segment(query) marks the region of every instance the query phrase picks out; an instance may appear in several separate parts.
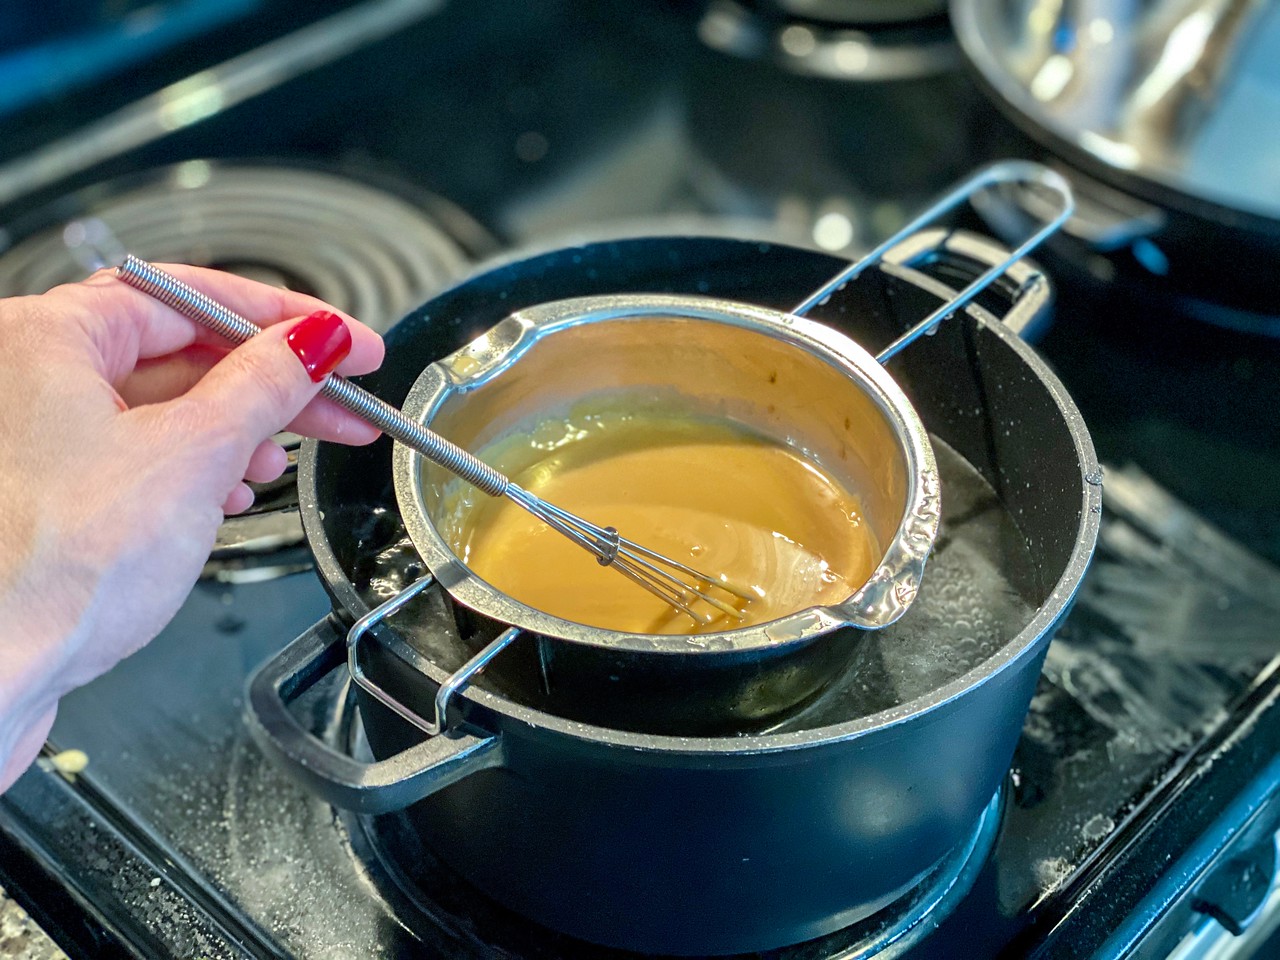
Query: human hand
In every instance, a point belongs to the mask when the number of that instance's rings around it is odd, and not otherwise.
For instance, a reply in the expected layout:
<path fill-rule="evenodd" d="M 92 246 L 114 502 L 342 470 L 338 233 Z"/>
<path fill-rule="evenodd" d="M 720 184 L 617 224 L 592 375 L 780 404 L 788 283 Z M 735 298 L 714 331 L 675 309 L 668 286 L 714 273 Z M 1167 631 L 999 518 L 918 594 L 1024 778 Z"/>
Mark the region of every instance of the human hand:
<path fill-rule="evenodd" d="M 50 729 L 59 697 L 103 673 L 153 638 L 180 608 L 207 559 L 224 514 L 242 511 L 253 502 L 245 481 L 265 482 L 282 475 L 286 453 L 268 438 L 282 429 L 337 442 L 360 444 L 376 439 L 378 431 L 322 397 L 305 364 L 320 378 L 335 365 L 341 374 L 363 374 L 379 367 L 384 351 L 378 334 L 351 318 L 336 318 L 321 301 L 212 270 L 164 265 L 174 275 L 264 327 L 263 333 L 236 349 L 103 270 L 81 283 L 60 286 L 41 296 L 0 301 L 0 624 L 0 792 L 31 762 Z"/>

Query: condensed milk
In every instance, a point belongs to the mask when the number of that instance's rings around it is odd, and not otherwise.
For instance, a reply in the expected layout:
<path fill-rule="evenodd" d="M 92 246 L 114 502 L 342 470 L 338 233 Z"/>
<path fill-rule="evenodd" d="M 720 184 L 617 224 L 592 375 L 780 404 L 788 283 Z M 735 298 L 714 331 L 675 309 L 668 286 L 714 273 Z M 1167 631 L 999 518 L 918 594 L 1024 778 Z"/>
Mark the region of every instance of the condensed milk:
<path fill-rule="evenodd" d="M 535 495 L 594 522 L 616 527 L 625 537 L 692 567 L 726 577 L 756 598 L 739 604 L 742 620 L 709 608 L 711 623 L 699 624 L 618 574 L 600 566 L 591 554 L 505 498 L 489 498 L 468 487 L 454 499 L 438 527 L 455 553 L 477 576 L 516 600 L 565 620 L 628 633 L 691 634 L 725 630 L 771 621 L 813 606 L 840 603 L 868 579 L 883 552 L 858 496 L 800 452 L 726 419 L 607 410 L 545 420 L 493 442 L 477 454 Z"/>

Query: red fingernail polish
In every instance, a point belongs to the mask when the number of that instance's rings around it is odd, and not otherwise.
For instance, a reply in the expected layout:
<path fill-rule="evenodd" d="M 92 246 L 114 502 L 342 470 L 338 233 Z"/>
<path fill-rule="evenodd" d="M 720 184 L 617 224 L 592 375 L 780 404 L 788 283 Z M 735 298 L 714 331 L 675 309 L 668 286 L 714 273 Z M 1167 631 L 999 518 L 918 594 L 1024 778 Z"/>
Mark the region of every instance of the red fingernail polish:
<path fill-rule="evenodd" d="M 287 335 L 287 343 L 301 362 L 313 382 L 320 382 L 337 367 L 350 351 L 352 343 L 351 335 L 343 320 L 331 311 L 317 311 L 297 323 Z"/>

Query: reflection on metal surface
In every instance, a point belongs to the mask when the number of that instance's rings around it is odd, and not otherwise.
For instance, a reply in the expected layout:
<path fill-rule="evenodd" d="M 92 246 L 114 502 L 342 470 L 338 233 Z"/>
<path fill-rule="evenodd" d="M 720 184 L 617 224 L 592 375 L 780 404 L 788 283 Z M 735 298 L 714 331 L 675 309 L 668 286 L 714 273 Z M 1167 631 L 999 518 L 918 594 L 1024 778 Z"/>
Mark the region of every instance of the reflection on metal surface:
<path fill-rule="evenodd" d="M 157 140 L 176 129 L 194 124 L 262 93 L 287 80 L 324 65 L 437 11 L 442 0 L 373 0 L 306 27 L 203 72 L 166 87 L 0 168 L 0 205 L 110 159 Z"/>
<path fill-rule="evenodd" d="M 1280 5 L 1248 0 L 953 0 L 953 17 L 962 46 L 997 94 L 1035 128 L 1070 142 L 1108 166 L 1141 175 L 1195 198 L 1267 217 L 1280 217 L 1280 169 L 1274 162 L 1280 134 Z"/>
<path fill-rule="evenodd" d="M 176 130 L 193 124 L 215 114 L 226 106 L 226 92 L 213 71 L 206 71 L 175 83 L 160 92 L 161 105 L 158 116 L 160 126 L 167 131 Z"/>

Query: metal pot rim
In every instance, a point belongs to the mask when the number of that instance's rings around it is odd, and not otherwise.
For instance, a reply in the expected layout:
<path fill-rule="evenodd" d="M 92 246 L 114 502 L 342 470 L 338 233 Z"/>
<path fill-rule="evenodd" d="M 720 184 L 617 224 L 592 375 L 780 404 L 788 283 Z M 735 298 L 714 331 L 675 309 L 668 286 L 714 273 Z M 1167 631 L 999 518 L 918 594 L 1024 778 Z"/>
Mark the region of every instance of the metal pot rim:
<path fill-rule="evenodd" d="M 852 596 L 838 605 L 810 607 L 768 623 L 694 636 L 621 633 L 555 617 L 514 600 L 473 574 L 455 555 L 430 521 L 419 479 L 422 455 L 399 443 L 394 446 L 392 474 L 401 516 L 414 546 L 436 578 L 457 601 L 485 615 L 532 632 L 565 641 L 645 654 L 702 655 L 780 648 L 801 643 L 845 625 L 874 630 L 898 620 L 914 601 L 940 522 L 939 480 L 932 447 L 922 421 L 897 383 L 867 351 L 846 336 L 818 322 L 764 308 L 712 297 L 637 294 L 585 297 L 562 300 L 519 310 L 461 349 L 423 369 L 402 406 L 413 420 L 427 424 L 447 399 L 500 375 L 541 339 L 583 324 L 635 317 L 675 318 L 729 325 L 761 333 L 798 348 L 836 368 L 873 400 L 895 435 L 905 462 L 905 506 L 894 536 L 873 574 Z"/>

